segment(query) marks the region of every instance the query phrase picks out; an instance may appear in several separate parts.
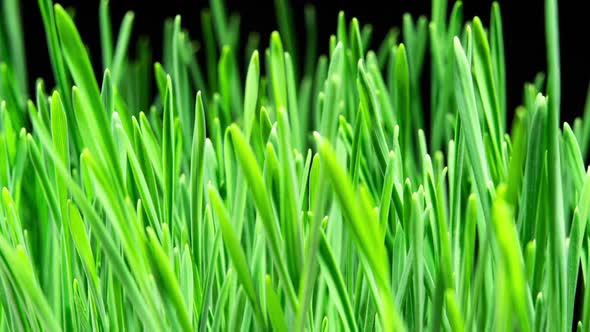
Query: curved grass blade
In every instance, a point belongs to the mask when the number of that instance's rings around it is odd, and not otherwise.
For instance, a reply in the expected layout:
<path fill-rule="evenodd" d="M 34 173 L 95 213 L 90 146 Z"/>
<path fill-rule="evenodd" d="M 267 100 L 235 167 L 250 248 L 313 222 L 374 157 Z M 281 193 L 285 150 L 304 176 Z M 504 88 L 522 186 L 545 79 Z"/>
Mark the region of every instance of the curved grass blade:
<path fill-rule="evenodd" d="M 372 208 L 367 203 L 366 192 L 361 191 L 360 202 L 356 197 L 350 180 L 338 162 L 335 154 L 329 143 L 316 134 L 316 138 L 322 158 L 327 168 L 327 173 L 344 215 L 346 216 L 347 224 L 352 233 L 359 250 L 363 258 L 362 262 L 366 265 L 366 273 L 372 276 L 371 288 L 379 307 L 380 317 L 385 330 L 405 331 L 405 327 L 400 314 L 393 301 L 389 280 L 389 264 L 384 245 L 380 243 L 375 243 L 373 239 L 381 238 L 377 218 Z"/>
<path fill-rule="evenodd" d="M 264 321 L 256 292 L 254 288 L 254 283 L 251 276 L 245 254 L 233 229 L 231 224 L 230 217 L 216 189 L 209 184 L 208 189 L 209 197 L 216 212 L 224 242 L 235 267 L 238 278 L 244 289 L 254 309 L 259 325 L 264 326 Z"/>
<path fill-rule="evenodd" d="M 271 205 L 270 197 L 266 189 L 262 174 L 251 149 L 248 145 L 246 139 L 238 127 L 235 124 L 230 127 L 230 131 L 237 159 L 246 178 L 262 220 L 269 242 L 269 246 L 271 254 L 278 268 L 282 280 L 286 289 L 287 297 L 293 309 L 297 308 L 297 302 L 294 287 L 290 279 L 287 267 L 280 249 L 276 218 Z"/>

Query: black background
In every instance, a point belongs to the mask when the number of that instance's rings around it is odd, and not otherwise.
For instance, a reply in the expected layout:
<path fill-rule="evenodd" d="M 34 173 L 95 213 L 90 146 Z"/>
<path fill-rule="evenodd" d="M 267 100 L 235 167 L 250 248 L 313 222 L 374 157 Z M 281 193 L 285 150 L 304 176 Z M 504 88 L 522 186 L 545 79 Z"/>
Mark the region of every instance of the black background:
<path fill-rule="evenodd" d="M 503 19 L 507 75 L 508 105 L 511 110 L 521 103 L 523 84 L 534 79 L 537 72 L 545 70 L 544 1 L 506 0 L 500 2 Z M 373 44 L 375 48 L 392 26 L 400 26 L 403 13 L 408 12 L 415 17 L 422 15 L 430 16 L 431 1 L 413 0 L 377 1 L 373 0 L 353 1 L 309 1 L 291 0 L 300 45 L 304 44 L 303 8 L 305 4 L 314 4 L 317 10 L 318 45 L 320 52 L 326 53 L 329 36 L 335 32 L 338 10 L 344 10 L 348 19 L 354 16 L 358 18 L 361 24 L 371 23 L 373 27 Z M 588 2 L 566 0 L 559 3 L 562 83 L 562 120 L 570 122 L 577 116 L 582 115 L 590 77 L 590 31 L 587 5 L 578 4 Z M 127 10 L 132 10 L 136 13 L 133 29 L 133 40 L 140 36 L 147 36 L 151 42 L 154 61 L 161 58 L 163 22 L 165 18 L 181 14 L 183 27 L 189 30 L 192 38 L 201 39 L 200 10 L 209 6 L 209 0 L 177 0 L 155 1 L 129 0 L 111 0 L 111 17 L 115 39 L 119 24 Z M 34 79 L 41 76 L 51 87 L 53 82 L 40 13 L 35 0 L 24 0 L 22 5 L 30 83 L 34 85 Z M 246 41 L 247 31 L 258 31 L 261 37 L 261 47 L 267 45 L 270 32 L 277 29 L 273 0 L 243 1 L 226 1 L 224 1 L 231 12 L 240 12 L 241 18 L 242 43 Z M 97 72 L 101 63 L 97 0 L 62 0 L 62 6 L 75 8 L 75 20 L 84 41 L 89 48 Z M 466 0 L 464 4 L 464 19 L 470 19 L 477 14 L 487 26 L 492 0 L 476 1 Z M 429 70 L 425 69 L 423 78 L 427 83 Z M 129 51 L 133 54 L 133 41 Z"/>

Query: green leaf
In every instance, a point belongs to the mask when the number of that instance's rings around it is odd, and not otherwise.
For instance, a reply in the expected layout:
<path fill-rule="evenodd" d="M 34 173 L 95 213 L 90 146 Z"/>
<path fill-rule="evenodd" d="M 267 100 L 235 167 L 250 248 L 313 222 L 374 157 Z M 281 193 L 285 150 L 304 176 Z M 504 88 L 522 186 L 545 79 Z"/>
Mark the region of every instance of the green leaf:
<path fill-rule="evenodd" d="M 249 138 L 252 130 L 256 113 L 256 107 L 258 99 L 260 73 L 259 56 L 256 50 L 252 55 L 248 67 L 248 71 L 246 77 L 245 95 L 244 104 L 244 133 L 247 138 Z"/>
<path fill-rule="evenodd" d="M 117 182 L 121 184 L 121 170 L 114 158 L 117 155 L 113 139 L 109 132 L 109 122 L 104 108 L 102 104 L 96 79 L 87 53 L 84 47 L 79 34 L 72 20 L 63 8 L 59 5 L 55 5 L 55 12 L 56 22 L 62 46 L 62 51 L 73 78 L 79 88 L 79 102 L 81 107 L 78 111 L 86 120 L 90 130 L 96 136 L 100 135 L 102 139 L 98 141 L 97 145 L 103 153 L 100 154 L 101 158 L 106 158 L 105 162 L 112 170 Z"/>
<path fill-rule="evenodd" d="M 114 54 L 110 68 L 113 74 L 113 81 L 117 84 L 120 80 L 122 76 L 123 72 L 123 66 L 130 41 L 131 34 L 134 17 L 134 12 L 127 12 L 124 17 L 121 23 L 117 41 Z"/>
<path fill-rule="evenodd" d="M 278 331 L 287 331 L 287 327 L 286 322 L 284 318 L 284 314 L 281 309 L 281 306 L 279 298 L 274 289 L 269 275 L 265 276 L 266 299 L 268 308 L 267 308 L 273 330 Z"/>
<path fill-rule="evenodd" d="M 492 66 L 492 58 L 490 52 L 490 48 L 486 33 L 479 18 L 475 17 L 473 21 L 473 40 L 474 44 L 473 69 L 474 80 L 477 85 L 477 90 L 482 101 L 484 115 L 486 126 L 489 129 L 494 159 L 492 165 L 499 169 L 499 179 L 503 178 L 504 172 L 501 162 L 503 159 L 500 148 L 501 138 L 501 133 L 504 132 L 504 124 L 500 122 L 505 116 L 501 114 L 502 110 L 499 104 L 498 94 L 496 90 L 497 86 Z"/>
<path fill-rule="evenodd" d="M 327 241 L 325 234 L 322 233 L 319 250 L 320 263 L 327 282 L 330 293 L 333 297 L 332 299 L 336 306 L 339 314 L 345 326 L 346 330 L 351 331 L 357 329 L 357 324 L 352 307 L 351 301 L 348 293 L 340 270 L 338 266 L 337 262 Z"/>
<path fill-rule="evenodd" d="M 489 219 L 490 213 L 490 207 L 488 186 L 491 180 L 486 156 L 484 152 L 484 148 L 475 99 L 475 93 L 468 62 L 466 54 L 457 37 L 453 39 L 454 45 L 454 51 L 456 64 L 455 69 L 455 86 L 462 127 L 465 133 L 466 145 L 469 158 L 471 162 L 472 168 L 480 203 L 484 216 Z"/>
<path fill-rule="evenodd" d="M 99 23 L 100 29 L 101 47 L 102 55 L 103 71 L 108 68 L 112 68 L 111 64 L 113 60 L 113 52 L 112 29 L 110 15 L 109 0 L 101 0 L 99 6 Z"/>
<path fill-rule="evenodd" d="M 70 232 L 77 251 L 84 264 L 84 266 L 88 273 L 92 278 L 94 283 L 98 283 L 98 278 L 96 266 L 89 239 L 80 214 L 74 203 L 68 202 L 68 206 L 70 222 Z"/>
<path fill-rule="evenodd" d="M 232 227 L 229 215 L 217 191 L 209 183 L 208 188 L 208 192 L 214 209 L 217 215 L 225 246 L 229 253 L 236 270 L 238 277 L 238 279 L 243 287 L 255 311 L 256 317 L 260 325 L 264 326 L 264 320 L 262 317 L 262 313 L 256 292 L 254 288 L 254 283 L 251 276 L 245 254 L 235 233 Z"/>
<path fill-rule="evenodd" d="M 190 319 L 182 297 L 179 284 L 170 265 L 170 261 L 164 251 L 153 230 L 149 227 L 146 229 L 149 240 L 149 246 L 155 266 L 162 280 L 160 285 L 164 288 L 172 303 L 176 314 L 184 331 L 191 331 L 192 329 L 191 319 Z"/>
<path fill-rule="evenodd" d="M 373 276 L 371 285 L 372 291 L 377 301 L 383 326 L 387 330 L 394 329 L 400 331 L 406 330 L 400 315 L 393 302 L 388 277 L 388 261 L 384 245 L 380 243 L 376 243 L 371 239 L 382 238 L 379 234 L 378 220 L 371 207 L 367 205 L 366 191 L 361 191 L 360 201 L 357 200 L 349 178 L 337 161 L 335 153 L 329 143 L 316 134 L 321 156 L 327 168 L 327 173 L 344 215 L 346 215 L 347 224 L 363 257 L 362 261 L 366 266 L 366 272 Z"/>
<path fill-rule="evenodd" d="M 31 303 L 34 309 L 36 315 L 45 329 L 53 331 L 63 331 L 54 316 L 48 303 L 37 280 L 27 253 L 21 245 L 13 249 L 2 236 L 0 236 L 0 258 L 4 264 L 8 266 L 13 276 L 13 279 L 21 290 L 26 290 L 25 294 L 27 298 Z"/>
<path fill-rule="evenodd" d="M 452 290 L 445 290 L 445 303 L 447 310 L 447 312 L 452 330 L 457 332 L 461 332 L 465 330 L 464 325 L 463 319 L 454 293 Z"/>
<path fill-rule="evenodd" d="M 237 159 L 243 172 L 246 177 L 249 188 L 252 194 L 264 226 L 266 235 L 269 241 L 268 245 L 273 259 L 278 266 L 279 273 L 286 289 L 287 297 L 293 308 L 297 308 L 297 302 L 295 292 L 283 257 L 281 254 L 282 250 L 279 244 L 278 233 L 276 229 L 277 221 L 271 205 L 262 174 L 251 149 L 248 145 L 246 139 L 238 127 L 235 124 L 230 127 L 230 131 Z"/>
<path fill-rule="evenodd" d="M 494 225 L 495 237 L 501 253 L 505 271 L 507 272 L 511 279 L 508 288 L 511 294 L 514 308 L 520 324 L 521 328 L 526 331 L 530 330 L 532 324 L 531 313 L 527 304 L 528 288 L 525 276 L 524 261 L 522 255 L 515 225 L 511 222 L 514 218 L 513 207 L 508 204 L 506 200 L 506 186 L 500 186 L 495 200 L 493 206 L 492 220 Z"/>

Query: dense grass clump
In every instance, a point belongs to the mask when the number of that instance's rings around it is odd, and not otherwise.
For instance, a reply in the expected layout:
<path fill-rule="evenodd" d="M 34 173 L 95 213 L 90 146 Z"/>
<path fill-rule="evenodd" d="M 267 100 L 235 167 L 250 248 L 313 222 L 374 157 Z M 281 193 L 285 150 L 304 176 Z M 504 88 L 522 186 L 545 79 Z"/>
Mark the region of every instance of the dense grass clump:
<path fill-rule="evenodd" d="M 97 79 L 84 44 L 69 13 L 51 0 L 39 0 L 56 88 L 37 80 L 36 91 L 29 92 L 18 0 L 4 0 L 0 17 L 0 182 L 0 330 L 21 331 L 265 331 L 442 331 L 588 331 L 590 326 L 589 249 L 590 176 L 585 162 L 590 140 L 590 102 L 582 118 L 560 127 L 560 74 L 556 0 L 545 0 L 548 76 L 525 86 L 523 104 L 507 120 L 505 62 L 500 8 L 494 4 L 487 28 L 478 17 L 464 22 L 461 2 L 456 2 L 447 16 L 447 0 L 433 0 L 432 18 L 405 16 L 401 30 L 392 29 L 376 51 L 369 50 L 371 29 L 341 14 L 327 55 L 316 56 L 314 9 L 306 9 L 308 44 L 294 34 L 287 0 L 275 1 L 280 31 L 270 35 L 270 45 L 246 44 L 246 70 L 242 73 L 238 21 L 227 15 L 222 0 L 211 0 L 211 8 L 202 14 L 201 57 L 178 17 L 165 23 L 163 60 L 153 64 L 148 44 L 138 43 L 137 58 L 128 56 L 134 14 L 126 14 L 114 43 L 107 0 L 101 1 L 99 9 L 103 75 Z M 429 81 L 430 105 L 424 105 L 422 81 Z"/>

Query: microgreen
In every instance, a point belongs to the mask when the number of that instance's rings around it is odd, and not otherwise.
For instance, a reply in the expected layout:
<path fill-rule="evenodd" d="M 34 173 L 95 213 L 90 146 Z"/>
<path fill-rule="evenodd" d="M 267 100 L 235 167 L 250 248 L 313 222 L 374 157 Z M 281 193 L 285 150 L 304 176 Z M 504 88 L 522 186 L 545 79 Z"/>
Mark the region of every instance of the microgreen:
<path fill-rule="evenodd" d="M 98 9 L 102 73 L 97 74 L 70 12 L 49 0 L 38 0 L 56 88 L 37 81 L 33 93 L 29 88 L 19 0 L 4 0 L 0 8 L 0 331 L 225 330 L 234 331 L 485 331 L 489 330 L 542 331 L 589 330 L 590 321 L 589 265 L 590 177 L 587 154 L 590 143 L 590 87 L 585 109 L 573 124 L 560 124 L 560 70 L 557 0 L 545 0 L 547 72 L 525 86 L 523 103 L 512 112 L 507 105 L 506 61 L 500 5 L 493 3 L 489 20 L 476 17 L 464 22 L 462 2 L 456 1 L 448 14 L 446 0 L 432 0 L 432 18 L 404 15 L 401 28 L 392 28 L 377 46 L 371 39 L 373 28 L 341 12 L 334 20 L 335 34 L 325 41 L 330 53 L 318 56 L 316 12 L 312 5 L 304 9 L 305 38 L 297 36 L 289 0 L 275 0 L 277 28 L 265 46 L 257 34 L 250 34 L 243 53 L 238 16 L 228 12 L 222 0 L 214 0 L 201 12 L 202 42 L 199 49 L 178 15 L 164 22 L 163 58 L 154 64 L 148 43 L 132 41 L 134 12 L 127 12 L 114 35 L 108 0 L 101 0 Z M 431 104 L 425 105 L 422 84 L 428 79 Z"/>

